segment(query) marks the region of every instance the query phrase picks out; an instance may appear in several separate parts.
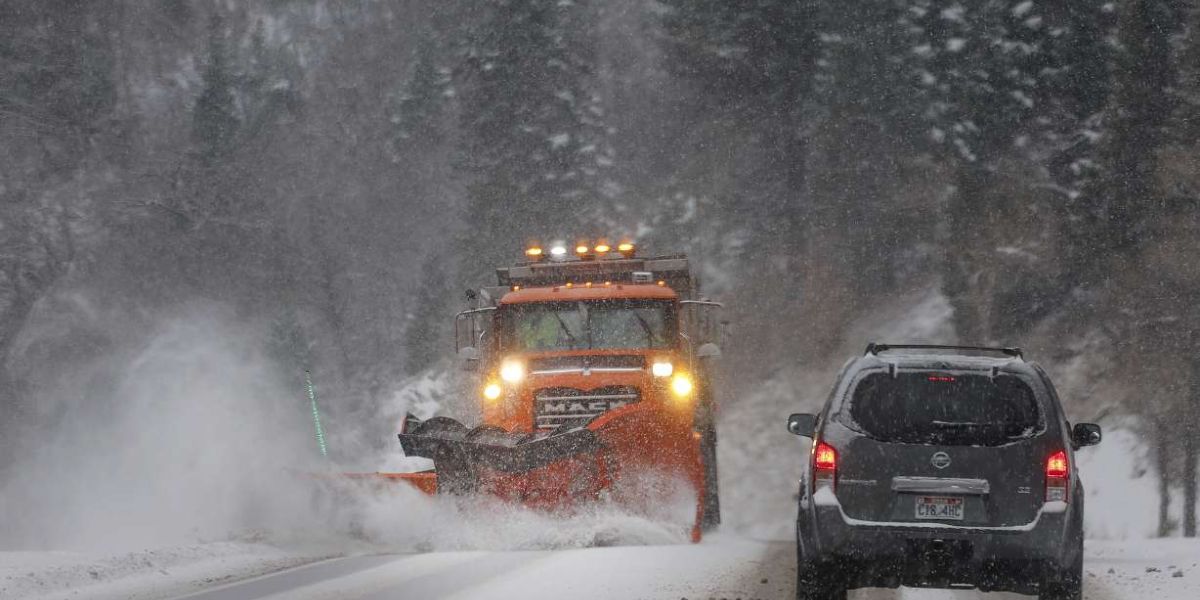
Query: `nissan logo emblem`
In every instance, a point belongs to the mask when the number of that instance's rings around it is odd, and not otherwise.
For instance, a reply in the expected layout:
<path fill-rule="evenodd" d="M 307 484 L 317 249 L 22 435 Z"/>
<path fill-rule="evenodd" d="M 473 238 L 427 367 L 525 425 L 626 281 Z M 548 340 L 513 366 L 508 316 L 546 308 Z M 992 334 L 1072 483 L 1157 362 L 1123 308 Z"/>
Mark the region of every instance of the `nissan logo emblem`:
<path fill-rule="evenodd" d="M 937 452 L 931 456 L 931 464 L 938 469 L 946 469 L 951 463 L 951 457 L 945 452 Z"/>

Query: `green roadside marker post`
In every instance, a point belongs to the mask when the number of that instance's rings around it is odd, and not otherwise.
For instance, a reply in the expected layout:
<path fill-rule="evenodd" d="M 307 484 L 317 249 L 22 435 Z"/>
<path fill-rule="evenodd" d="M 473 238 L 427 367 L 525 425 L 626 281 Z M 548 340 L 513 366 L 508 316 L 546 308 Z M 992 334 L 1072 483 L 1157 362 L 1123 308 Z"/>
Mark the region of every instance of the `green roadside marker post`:
<path fill-rule="evenodd" d="M 307 393 L 311 406 L 312 416 L 314 424 L 316 438 L 320 452 L 323 457 L 327 457 L 327 448 L 323 429 L 321 424 L 320 417 L 315 391 L 310 372 L 306 369 L 305 374 L 305 380 Z"/>

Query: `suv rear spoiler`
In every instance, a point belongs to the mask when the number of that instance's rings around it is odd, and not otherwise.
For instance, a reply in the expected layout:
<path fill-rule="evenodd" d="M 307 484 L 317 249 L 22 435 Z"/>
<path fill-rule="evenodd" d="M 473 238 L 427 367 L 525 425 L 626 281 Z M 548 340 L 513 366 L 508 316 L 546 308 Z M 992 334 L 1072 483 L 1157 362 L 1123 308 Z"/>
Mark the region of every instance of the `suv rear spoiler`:
<path fill-rule="evenodd" d="M 865 354 L 876 355 L 882 352 L 905 349 L 928 350 L 965 351 L 995 353 L 1023 360 L 1023 350 L 1018 347 L 993 347 L 971 346 L 912 344 L 893 344 L 869 343 L 866 349 Z"/>

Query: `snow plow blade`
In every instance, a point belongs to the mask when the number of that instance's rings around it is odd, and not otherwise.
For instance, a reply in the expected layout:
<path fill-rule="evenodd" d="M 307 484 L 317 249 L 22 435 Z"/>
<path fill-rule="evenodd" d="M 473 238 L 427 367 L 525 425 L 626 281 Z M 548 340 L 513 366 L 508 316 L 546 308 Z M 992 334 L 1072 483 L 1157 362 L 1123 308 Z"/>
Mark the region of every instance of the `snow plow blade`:
<path fill-rule="evenodd" d="M 412 473 L 375 472 L 356 473 L 354 472 L 342 473 L 342 477 L 353 480 L 388 482 L 403 482 L 427 494 L 434 495 L 437 491 L 437 475 L 431 471 L 424 471 Z"/>
<path fill-rule="evenodd" d="M 292 471 L 295 475 L 318 481 L 331 482 L 336 485 L 342 482 L 358 482 L 369 485 L 389 485 L 397 483 L 403 483 L 427 494 L 432 495 L 437 493 L 437 475 L 433 471 L 409 472 L 342 472 L 330 471 L 324 472 L 302 471 Z"/>
<path fill-rule="evenodd" d="M 452 419 L 439 416 L 422 422 L 409 414 L 405 421 L 405 432 L 398 435 L 405 455 L 429 458 L 435 461 L 435 471 L 443 477 L 447 470 L 460 470 L 481 467 L 505 473 L 520 473 L 537 469 L 567 458 L 583 454 L 593 454 L 599 450 L 600 444 L 594 432 L 583 427 L 563 432 L 529 434 L 508 432 L 496 427 L 483 426 L 471 429 Z"/>

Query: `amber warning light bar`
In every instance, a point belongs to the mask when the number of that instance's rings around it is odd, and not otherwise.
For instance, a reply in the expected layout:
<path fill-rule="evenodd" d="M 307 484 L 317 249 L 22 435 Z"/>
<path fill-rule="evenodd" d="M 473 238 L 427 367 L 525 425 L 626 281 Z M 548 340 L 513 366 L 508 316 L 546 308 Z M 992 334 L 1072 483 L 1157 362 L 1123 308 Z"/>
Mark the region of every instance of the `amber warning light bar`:
<path fill-rule="evenodd" d="M 587 260 L 622 257 L 627 259 L 635 257 L 636 252 L 636 244 L 630 241 L 621 242 L 614 247 L 602 240 L 594 243 L 580 242 L 575 245 L 573 254 L 579 260 Z M 571 254 L 565 244 L 557 243 L 546 248 L 538 244 L 531 245 L 525 249 L 525 255 L 530 261 L 539 262 L 548 258 L 555 261 L 568 260 Z"/>

